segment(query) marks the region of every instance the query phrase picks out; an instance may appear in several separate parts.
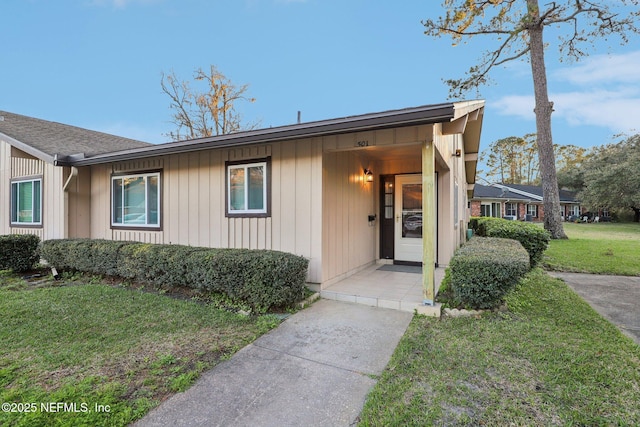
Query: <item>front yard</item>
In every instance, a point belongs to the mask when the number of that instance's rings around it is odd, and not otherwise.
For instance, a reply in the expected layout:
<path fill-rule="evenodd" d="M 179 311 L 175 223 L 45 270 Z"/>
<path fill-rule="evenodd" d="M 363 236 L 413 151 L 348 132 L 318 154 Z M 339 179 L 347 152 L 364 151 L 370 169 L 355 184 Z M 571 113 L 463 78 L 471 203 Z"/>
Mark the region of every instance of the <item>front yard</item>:
<path fill-rule="evenodd" d="M 543 263 L 545 267 L 552 270 L 600 274 L 627 275 L 635 276 L 640 275 L 640 264 L 639 260 L 640 248 L 640 223 L 565 223 L 564 226 L 569 240 L 553 240 L 545 253 Z"/>
<path fill-rule="evenodd" d="M 600 316 L 561 281 L 549 277 L 542 269 L 533 269 L 507 298 L 508 309 L 490 312 L 474 317 L 437 319 L 415 316 L 383 375 L 369 395 L 360 419 L 361 426 L 418 425 L 640 425 L 640 347 Z M 0 357 L 0 426 L 122 426 L 138 419 L 172 393 L 187 389 L 202 372 L 212 367 L 279 323 L 274 315 L 244 317 L 189 299 L 179 299 L 135 289 L 89 277 L 68 277 L 61 282 L 40 278 L 29 284 L 12 273 L 0 272 L 0 341 L 4 347 Z M 640 224 L 564 224 L 570 240 L 552 241 L 543 261 L 545 268 L 598 273 L 640 275 Z"/>
<path fill-rule="evenodd" d="M 0 357 L 0 402 L 4 404 L 0 417 L 0 425 L 25 426 L 55 425 L 62 426 L 123 426 L 140 417 L 169 395 L 188 388 L 203 371 L 212 367 L 279 323 L 274 316 L 246 317 L 215 309 L 211 305 L 115 286 L 107 286 L 94 279 L 87 278 L 68 281 L 61 287 L 59 282 L 45 281 L 37 287 L 30 286 L 14 275 L 2 271 L 0 275 L 0 341 L 3 347 Z"/>
<path fill-rule="evenodd" d="M 539 268 L 531 272 L 507 300 L 510 310 L 490 313 L 477 318 L 444 318 L 440 320 L 418 316 L 414 318 L 377 385 L 369 395 L 361 416 L 360 426 L 410 425 L 415 426 L 440 425 L 640 425 L 640 347 L 598 314 L 561 281 L 551 278 Z"/>
<path fill-rule="evenodd" d="M 507 298 L 508 309 L 470 318 L 444 318 L 437 320 L 418 316 L 414 318 L 383 375 L 368 397 L 359 424 L 363 426 L 409 425 L 640 425 L 640 347 L 597 313 L 562 281 L 550 277 L 542 269 L 534 269 Z M 567 224 L 565 230 L 571 239 L 551 241 L 542 264 L 549 269 L 606 274 L 640 275 L 640 224 Z"/>

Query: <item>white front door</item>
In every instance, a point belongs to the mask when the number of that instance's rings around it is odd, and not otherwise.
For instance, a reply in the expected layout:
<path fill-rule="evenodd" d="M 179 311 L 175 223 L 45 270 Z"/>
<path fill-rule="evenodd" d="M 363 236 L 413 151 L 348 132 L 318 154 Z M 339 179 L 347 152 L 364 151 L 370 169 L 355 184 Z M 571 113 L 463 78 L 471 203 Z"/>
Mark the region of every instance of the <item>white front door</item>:
<path fill-rule="evenodd" d="M 422 262 L 423 249 L 422 236 L 422 177 L 419 173 L 410 175 L 397 175 L 395 178 L 395 201 L 394 260 L 399 261 Z"/>

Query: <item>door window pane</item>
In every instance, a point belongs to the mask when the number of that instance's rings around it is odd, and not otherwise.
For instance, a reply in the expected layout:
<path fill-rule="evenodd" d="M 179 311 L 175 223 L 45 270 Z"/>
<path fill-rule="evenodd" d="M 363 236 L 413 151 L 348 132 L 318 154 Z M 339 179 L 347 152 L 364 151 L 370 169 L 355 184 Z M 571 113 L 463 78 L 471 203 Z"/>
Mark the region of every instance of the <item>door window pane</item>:
<path fill-rule="evenodd" d="M 402 186 L 402 238 L 422 238 L 422 184 L 406 184 Z"/>

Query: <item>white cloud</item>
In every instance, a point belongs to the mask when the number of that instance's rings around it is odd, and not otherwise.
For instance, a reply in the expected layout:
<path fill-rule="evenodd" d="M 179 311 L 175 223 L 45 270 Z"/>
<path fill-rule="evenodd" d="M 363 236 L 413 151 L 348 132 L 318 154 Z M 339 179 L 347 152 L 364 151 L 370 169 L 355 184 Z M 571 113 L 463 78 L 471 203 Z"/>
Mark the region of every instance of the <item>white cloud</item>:
<path fill-rule="evenodd" d="M 627 88 L 616 90 L 602 90 L 583 92 L 571 92 L 552 94 L 555 104 L 555 115 L 565 119 L 570 125 L 593 125 L 606 127 L 616 132 L 626 132 L 638 128 L 640 113 L 640 91 L 636 88 Z"/>
<path fill-rule="evenodd" d="M 627 88 L 626 89 L 614 90 L 579 91 L 555 93 L 550 93 L 549 98 L 554 104 L 554 112 L 552 117 L 564 119 L 571 126 L 588 125 L 602 126 L 617 132 L 627 132 L 638 129 L 640 125 L 638 118 L 640 114 L 640 88 Z M 535 102 L 533 95 L 527 96 L 512 96 L 503 97 L 492 103 L 501 115 L 514 116 L 527 120 L 535 120 L 534 110 Z"/>
<path fill-rule="evenodd" d="M 608 83 L 636 83 L 640 82 L 640 72 L 638 72 L 640 65 L 640 51 L 637 51 L 624 54 L 597 55 L 586 58 L 583 62 L 571 67 L 565 67 L 556 71 L 552 75 L 555 79 L 567 81 L 572 84 L 581 85 L 599 84 Z"/>
<path fill-rule="evenodd" d="M 534 120 L 535 116 L 533 111 L 535 104 L 534 97 L 527 95 L 509 95 L 492 102 L 491 106 L 498 109 L 499 114 L 504 115 L 520 117 L 520 118 L 528 120 Z"/>
<path fill-rule="evenodd" d="M 554 102 L 554 113 L 552 117 L 562 119 L 572 126 L 589 125 L 605 127 L 614 132 L 631 132 L 638 131 L 640 127 L 640 72 L 640 51 L 616 55 L 600 55 L 588 58 L 583 64 L 562 68 L 550 74 L 550 82 L 557 80 L 569 82 L 565 91 L 556 91 L 549 94 L 550 100 Z M 501 115 L 517 117 L 533 121 L 535 117 L 533 110 L 535 103 L 533 95 L 510 95 L 503 97 L 492 103 Z"/>

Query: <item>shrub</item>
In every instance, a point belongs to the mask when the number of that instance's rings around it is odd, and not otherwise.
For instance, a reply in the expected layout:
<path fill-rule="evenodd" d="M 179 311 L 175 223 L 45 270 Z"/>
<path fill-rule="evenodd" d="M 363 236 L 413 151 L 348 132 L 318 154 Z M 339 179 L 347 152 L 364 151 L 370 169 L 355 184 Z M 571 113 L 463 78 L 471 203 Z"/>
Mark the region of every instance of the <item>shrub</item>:
<path fill-rule="evenodd" d="M 476 235 L 484 237 L 493 237 L 511 239 L 519 241 L 529 254 L 530 263 L 532 268 L 538 265 L 542 258 L 545 250 L 547 249 L 551 236 L 548 232 L 539 226 L 531 223 L 507 220 L 499 218 L 485 217 L 473 218 L 470 224 Z"/>
<path fill-rule="evenodd" d="M 22 272 L 30 270 L 40 260 L 39 246 L 40 240 L 38 236 L 34 235 L 8 235 L 0 236 L 0 270 L 9 269 L 18 272 Z"/>
<path fill-rule="evenodd" d="M 214 249 L 176 245 L 151 244 L 102 240 L 73 239 L 67 240 L 48 240 L 43 243 L 43 257 L 56 268 L 116 276 L 164 289 L 188 287 L 206 294 L 217 293 L 224 294 L 233 301 L 244 303 L 257 312 L 265 312 L 271 308 L 290 305 L 304 296 L 308 259 L 279 251 L 238 249 Z"/>
<path fill-rule="evenodd" d="M 521 277 L 528 272 L 530 266 L 528 254 L 519 242 L 510 239 L 475 237 L 457 250 L 449 265 L 450 275 L 450 285 L 454 299 L 471 308 L 478 309 L 490 309 L 499 306 L 507 292 L 517 284 Z"/>

